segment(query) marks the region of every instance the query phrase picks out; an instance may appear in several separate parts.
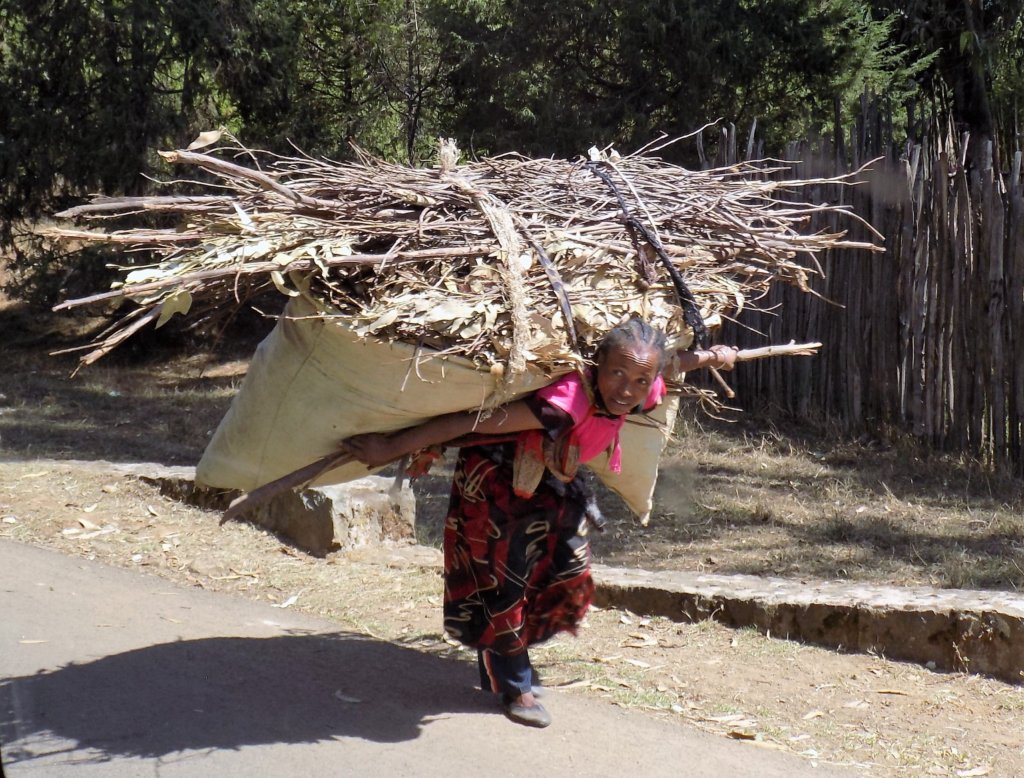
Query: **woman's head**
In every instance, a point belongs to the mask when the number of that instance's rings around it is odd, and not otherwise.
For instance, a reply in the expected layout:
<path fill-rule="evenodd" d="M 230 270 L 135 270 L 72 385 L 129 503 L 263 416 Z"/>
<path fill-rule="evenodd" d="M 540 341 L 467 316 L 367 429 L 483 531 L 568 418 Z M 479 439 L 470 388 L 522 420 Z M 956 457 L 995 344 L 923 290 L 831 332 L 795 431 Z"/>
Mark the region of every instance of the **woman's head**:
<path fill-rule="evenodd" d="M 610 331 L 602 340 L 597 349 L 597 389 L 607 410 L 616 415 L 628 413 L 644 403 L 654 381 L 661 372 L 665 359 L 665 337 L 663 333 L 638 317 L 633 317 Z"/>

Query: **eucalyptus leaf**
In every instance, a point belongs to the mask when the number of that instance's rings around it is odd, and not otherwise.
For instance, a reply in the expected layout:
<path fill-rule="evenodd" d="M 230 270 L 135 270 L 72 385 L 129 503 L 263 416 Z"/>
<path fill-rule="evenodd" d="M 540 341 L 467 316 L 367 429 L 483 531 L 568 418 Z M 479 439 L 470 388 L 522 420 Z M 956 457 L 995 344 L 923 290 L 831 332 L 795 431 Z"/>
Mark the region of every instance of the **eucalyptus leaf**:
<path fill-rule="evenodd" d="M 191 307 L 193 299 L 191 293 L 186 289 L 181 288 L 175 291 L 164 300 L 160 307 L 160 313 L 155 326 L 157 328 L 161 327 L 175 314 L 179 314 L 183 315 L 187 314 Z"/>

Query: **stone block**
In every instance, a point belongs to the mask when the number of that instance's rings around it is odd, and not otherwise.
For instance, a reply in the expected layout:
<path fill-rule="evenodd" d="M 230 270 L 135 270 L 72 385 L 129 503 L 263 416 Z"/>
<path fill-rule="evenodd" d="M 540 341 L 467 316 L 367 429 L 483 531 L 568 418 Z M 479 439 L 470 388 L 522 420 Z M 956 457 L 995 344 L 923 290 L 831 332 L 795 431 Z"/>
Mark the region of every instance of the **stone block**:
<path fill-rule="evenodd" d="M 313 554 L 321 555 L 338 550 L 378 544 L 387 541 L 411 541 L 415 534 L 415 497 L 407 482 L 397 491 L 393 489 L 394 479 L 378 476 L 368 476 L 342 484 L 285 492 L 251 510 L 244 518 L 288 539 L 297 546 Z M 223 511 L 240 492 L 196 486 L 193 468 L 150 466 L 144 474 L 132 469 L 143 480 L 157 485 L 163 494 L 186 503 L 211 510 Z"/>

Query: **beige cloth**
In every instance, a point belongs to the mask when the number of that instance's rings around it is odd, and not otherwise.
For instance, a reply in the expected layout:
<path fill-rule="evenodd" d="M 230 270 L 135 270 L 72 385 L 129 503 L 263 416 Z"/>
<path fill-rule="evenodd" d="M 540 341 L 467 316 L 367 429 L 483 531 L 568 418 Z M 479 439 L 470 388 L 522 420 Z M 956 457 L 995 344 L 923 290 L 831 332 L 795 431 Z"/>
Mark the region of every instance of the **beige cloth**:
<path fill-rule="evenodd" d="M 338 319 L 321 319 L 312 301 L 300 296 L 290 300 L 284 316 L 258 348 L 238 394 L 214 434 L 197 467 L 196 482 L 217 488 L 252 490 L 337 450 L 337 442 L 352 435 L 369 432 L 388 432 L 421 423 L 434 416 L 482 407 L 498 388 L 495 377 L 464 359 L 435 357 L 407 344 L 359 338 Z M 625 424 L 620 437 L 623 454 L 622 473 L 609 472 L 606 454 L 588 464 L 602 481 L 619 494 L 636 514 L 645 519 L 650 512 L 659 459 L 668 434 L 642 420 Z M 365 465 L 353 462 L 323 474 L 313 485 L 342 483 L 368 474 Z M 523 396 L 558 378 L 530 370 L 519 376 L 512 389 L 512 398 Z M 669 397 L 651 415 L 672 429 L 679 398 Z"/>

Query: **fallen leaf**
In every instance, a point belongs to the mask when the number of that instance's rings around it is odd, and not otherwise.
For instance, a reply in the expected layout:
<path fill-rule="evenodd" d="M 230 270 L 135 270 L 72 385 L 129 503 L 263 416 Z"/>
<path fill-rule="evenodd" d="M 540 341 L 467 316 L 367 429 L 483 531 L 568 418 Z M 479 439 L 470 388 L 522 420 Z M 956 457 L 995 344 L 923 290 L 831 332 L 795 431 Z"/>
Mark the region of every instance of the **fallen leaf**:
<path fill-rule="evenodd" d="M 203 148 L 218 142 L 221 138 L 223 133 L 222 130 L 212 130 L 200 133 L 194 141 L 187 146 L 187 150 L 191 151 L 197 149 Z"/>
<path fill-rule="evenodd" d="M 822 717 L 826 714 L 822 711 L 818 710 L 815 710 L 808 713 L 803 716 L 803 720 L 811 720 L 817 718 Z"/>
<path fill-rule="evenodd" d="M 88 539 L 98 536 L 112 533 L 118 531 L 116 527 L 108 526 L 101 529 L 97 529 L 93 531 L 78 535 L 77 534 L 77 539 L 81 540 Z"/>
<path fill-rule="evenodd" d="M 621 643 L 623 647 L 637 648 L 656 647 L 659 642 L 657 638 L 652 636 L 639 633 L 631 633 L 629 636 L 633 642 L 628 640 Z"/>
<path fill-rule="evenodd" d="M 343 694 L 340 690 L 336 690 L 333 696 L 337 699 L 343 702 L 356 704 L 362 702 L 362 700 L 358 698 L 351 696 Z"/>
<path fill-rule="evenodd" d="M 785 751 L 789 750 L 784 745 L 770 741 L 765 740 L 755 739 L 752 744 L 758 747 L 774 750 Z"/>
<path fill-rule="evenodd" d="M 78 520 L 80 525 L 85 529 L 90 530 L 94 530 L 99 529 L 99 526 L 84 518 L 79 518 Z M 89 508 L 84 508 L 85 511 L 89 512 Z M 91 507 L 94 509 L 95 505 Z"/>
<path fill-rule="evenodd" d="M 647 669 L 652 666 L 648 663 L 640 660 L 630 659 L 624 659 L 625 662 L 641 668 Z"/>
<path fill-rule="evenodd" d="M 727 734 L 727 736 L 734 739 L 747 740 L 756 740 L 756 735 L 752 733 L 744 731 L 731 730 Z"/>
<path fill-rule="evenodd" d="M 98 506 L 97 502 L 89 505 L 82 508 L 83 512 L 90 513 L 94 512 Z M 88 528 L 95 528 L 95 524 L 91 527 L 86 526 L 84 523 L 82 524 Z M 80 520 L 80 522 L 84 520 Z"/>
<path fill-rule="evenodd" d="M 159 316 L 155 326 L 159 330 L 173 315 L 178 314 L 184 315 L 188 313 L 191 307 L 193 300 L 191 293 L 186 289 L 178 289 L 171 294 L 161 303 Z M 236 209 L 239 207 L 235 205 Z"/>
<path fill-rule="evenodd" d="M 960 778 L 975 778 L 978 776 L 984 776 L 989 774 L 992 769 L 988 766 L 981 766 L 965 770 L 958 770 L 956 775 Z"/>
<path fill-rule="evenodd" d="M 271 607 L 280 608 L 287 608 L 295 604 L 299 598 L 298 594 L 289 597 L 281 603 L 272 604 Z"/>

